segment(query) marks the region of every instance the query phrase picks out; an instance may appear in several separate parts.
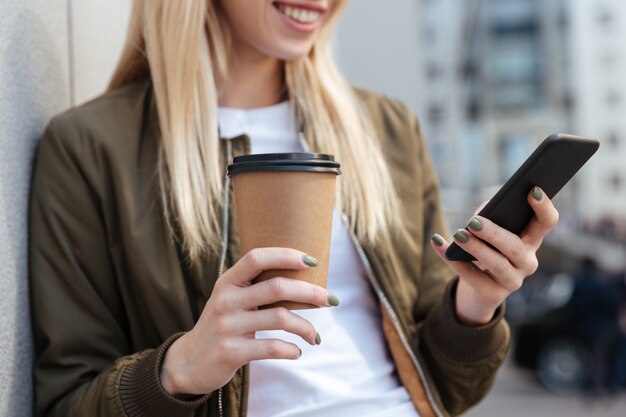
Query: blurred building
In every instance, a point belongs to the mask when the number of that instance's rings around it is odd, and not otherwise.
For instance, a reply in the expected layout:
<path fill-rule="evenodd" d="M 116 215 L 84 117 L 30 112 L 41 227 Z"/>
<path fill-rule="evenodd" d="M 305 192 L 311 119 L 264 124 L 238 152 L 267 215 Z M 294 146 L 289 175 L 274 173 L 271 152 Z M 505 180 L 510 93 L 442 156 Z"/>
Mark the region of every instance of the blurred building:
<path fill-rule="evenodd" d="M 444 189 L 444 199 L 453 227 L 465 221 L 470 214 L 467 210 L 488 197 L 508 178 L 543 139 L 552 132 L 569 132 L 598 137 L 602 143 L 599 153 L 558 196 L 557 202 L 565 223 L 577 228 L 582 224 L 619 224 L 626 210 L 626 103 L 626 2 L 619 0 L 421 0 L 419 49 L 421 59 L 419 112 Z"/>
<path fill-rule="evenodd" d="M 429 141 L 430 151 L 436 165 L 441 183 L 447 188 L 462 188 L 477 182 L 471 164 L 462 163 L 467 159 L 465 144 L 471 140 L 467 135 L 463 104 L 464 100 L 463 91 L 464 87 L 460 77 L 459 70 L 462 66 L 464 52 L 463 25 L 469 3 L 461 3 L 456 0 L 423 1 L 417 25 L 418 29 L 420 69 L 418 74 L 419 86 L 417 111 L 425 134 Z"/>
<path fill-rule="evenodd" d="M 447 207 L 453 224 L 466 221 L 469 209 L 490 196 L 515 170 L 541 140 L 551 132 L 568 130 L 568 97 L 565 65 L 567 56 L 563 1 L 517 0 L 423 0 L 421 48 L 423 63 L 424 102 L 419 112 L 439 171 Z M 437 72 L 443 67 L 443 75 Z"/>
<path fill-rule="evenodd" d="M 573 128 L 578 132 L 598 137 L 603 141 L 600 149 L 585 172 L 577 204 L 581 208 L 581 212 L 587 220 L 606 222 L 614 221 L 619 223 L 624 220 L 626 213 L 626 12 L 626 3 L 622 0 L 607 0 L 597 1 L 576 0 L 568 2 L 570 22 L 570 48 L 569 67 L 572 75 L 573 119 Z"/>

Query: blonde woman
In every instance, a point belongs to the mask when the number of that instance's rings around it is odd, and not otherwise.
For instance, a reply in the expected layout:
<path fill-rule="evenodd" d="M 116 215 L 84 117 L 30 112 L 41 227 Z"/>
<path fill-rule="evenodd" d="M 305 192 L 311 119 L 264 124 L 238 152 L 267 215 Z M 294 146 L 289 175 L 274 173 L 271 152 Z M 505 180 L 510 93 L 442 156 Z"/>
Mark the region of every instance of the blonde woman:
<path fill-rule="evenodd" d="M 456 241 L 479 260 L 474 263 L 449 263 L 443 254 L 449 243 L 438 234 L 446 230 L 434 172 L 415 119 L 402 103 L 350 87 L 335 68 L 329 50 L 330 37 L 345 0 L 135 0 L 126 47 L 106 95 L 52 119 L 39 148 L 32 196 L 30 257 L 33 319 L 36 344 L 36 416 L 145 417 L 165 416 L 294 417 L 317 416 L 421 417 L 458 415 L 485 396 L 506 353 L 510 338 L 500 305 L 536 268 L 535 252 L 558 216 L 550 201 L 536 188 L 527 199 L 537 214 L 520 239 L 482 218 L 471 219 L 470 230 L 455 233 Z M 295 248 L 261 248 L 241 255 L 229 210 L 225 167 L 232 157 L 246 153 L 301 151 L 306 148 L 335 155 L 343 167 L 334 218 L 328 281 L 333 292 L 283 277 L 253 285 L 253 278 L 264 269 L 314 269 L 317 260 Z M 317 304 L 321 309 L 296 312 L 256 308 L 281 299 Z M 476 238 L 488 240 L 498 252 Z"/>

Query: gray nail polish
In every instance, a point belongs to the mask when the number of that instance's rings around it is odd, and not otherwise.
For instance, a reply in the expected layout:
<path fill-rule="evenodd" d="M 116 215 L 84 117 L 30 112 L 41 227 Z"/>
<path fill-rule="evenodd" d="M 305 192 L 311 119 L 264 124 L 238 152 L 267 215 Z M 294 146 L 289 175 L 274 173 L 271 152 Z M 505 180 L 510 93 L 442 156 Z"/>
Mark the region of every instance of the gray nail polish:
<path fill-rule="evenodd" d="M 444 242 L 443 238 L 438 234 L 436 232 L 432 237 L 432 241 L 438 246 L 443 246 Z"/>
<path fill-rule="evenodd" d="M 474 230 L 475 231 L 479 231 L 483 229 L 483 225 L 477 217 L 473 217 L 469 223 L 468 225 L 470 229 Z"/>
<path fill-rule="evenodd" d="M 318 261 L 317 259 L 309 255 L 304 255 L 303 258 L 303 262 L 307 265 L 311 267 L 313 267 L 317 266 L 319 262 Z"/>
<path fill-rule="evenodd" d="M 469 236 L 465 230 L 460 229 L 454 234 L 454 238 L 458 241 L 462 243 L 464 243 L 468 242 L 469 238 Z"/>

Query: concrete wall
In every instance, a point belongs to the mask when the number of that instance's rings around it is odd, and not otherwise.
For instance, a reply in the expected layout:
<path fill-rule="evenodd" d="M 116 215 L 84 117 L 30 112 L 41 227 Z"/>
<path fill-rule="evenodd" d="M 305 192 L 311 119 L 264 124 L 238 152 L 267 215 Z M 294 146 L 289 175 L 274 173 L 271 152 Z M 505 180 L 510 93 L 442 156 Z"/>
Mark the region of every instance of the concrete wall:
<path fill-rule="evenodd" d="M 125 32 L 130 1 L 126 0 L 2 0 L 0 6 L 0 416 L 31 416 L 31 340 L 28 313 L 26 254 L 28 188 L 35 146 L 43 128 L 51 116 L 102 91 L 116 62 Z"/>
<path fill-rule="evenodd" d="M 351 83 L 400 99 L 410 107 L 413 111 L 417 112 L 421 93 L 420 77 L 421 67 L 419 48 L 419 2 L 415 0 L 395 0 L 391 1 L 371 0 L 351 0 L 338 29 L 336 48 L 340 68 Z"/>

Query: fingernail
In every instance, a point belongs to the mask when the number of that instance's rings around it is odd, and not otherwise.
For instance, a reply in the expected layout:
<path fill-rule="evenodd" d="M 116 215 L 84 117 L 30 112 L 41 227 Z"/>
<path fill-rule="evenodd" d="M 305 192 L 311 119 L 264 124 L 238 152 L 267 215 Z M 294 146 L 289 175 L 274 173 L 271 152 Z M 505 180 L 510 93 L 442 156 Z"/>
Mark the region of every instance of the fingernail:
<path fill-rule="evenodd" d="M 535 186 L 532 194 L 535 200 L 540 201 L 542 200 L 543 194 L 542 189 L 536 186 Z"/>
<path fill-rule="evenodd" d="M 335 307 L 339 305 L 340 303 L 340 301 L 336 295 L 329 291 L 328 294 L 328 301 L 330 305 Z"/>
<path fill-rule="evenodd" d="M 302 351 L 299 347 L 299 353 L 298 360 L 302 355 Z"/>
<path fill-rule="evenodd" d="M 467 232 L 461 229 L 460 229 L 454 234 L 454 238 L 458 241 L 462 243 L 466 243 L 469 239 Z"/>
<path fill-rule="evenodd" d="M 309 255 L 304 255 L 303 258 L 303 262 L 307 265 L 311 267 L 314 267 L 318 265 L 318 260 L 315 258 Z"/>
<path fill-rule="evenodd" d="M 477 217 L 473 217 L 468 224 L 469 228 L 475 231 L 479 231 L 483 229 L 483 225 Z"/>
<path fill-rule="evenodd" d="M 432 237 L 432 241 L 438 246 L 443 246 L 444 242 L 443 238 L 438 234 L 436 232 Z"/>
<path fill-rule="evenodd" d="M 321 338 L 319 334 L 320 333 L 316 333 L 315 341 L 316 345 L 320 345 L 321 343 Z"/>

